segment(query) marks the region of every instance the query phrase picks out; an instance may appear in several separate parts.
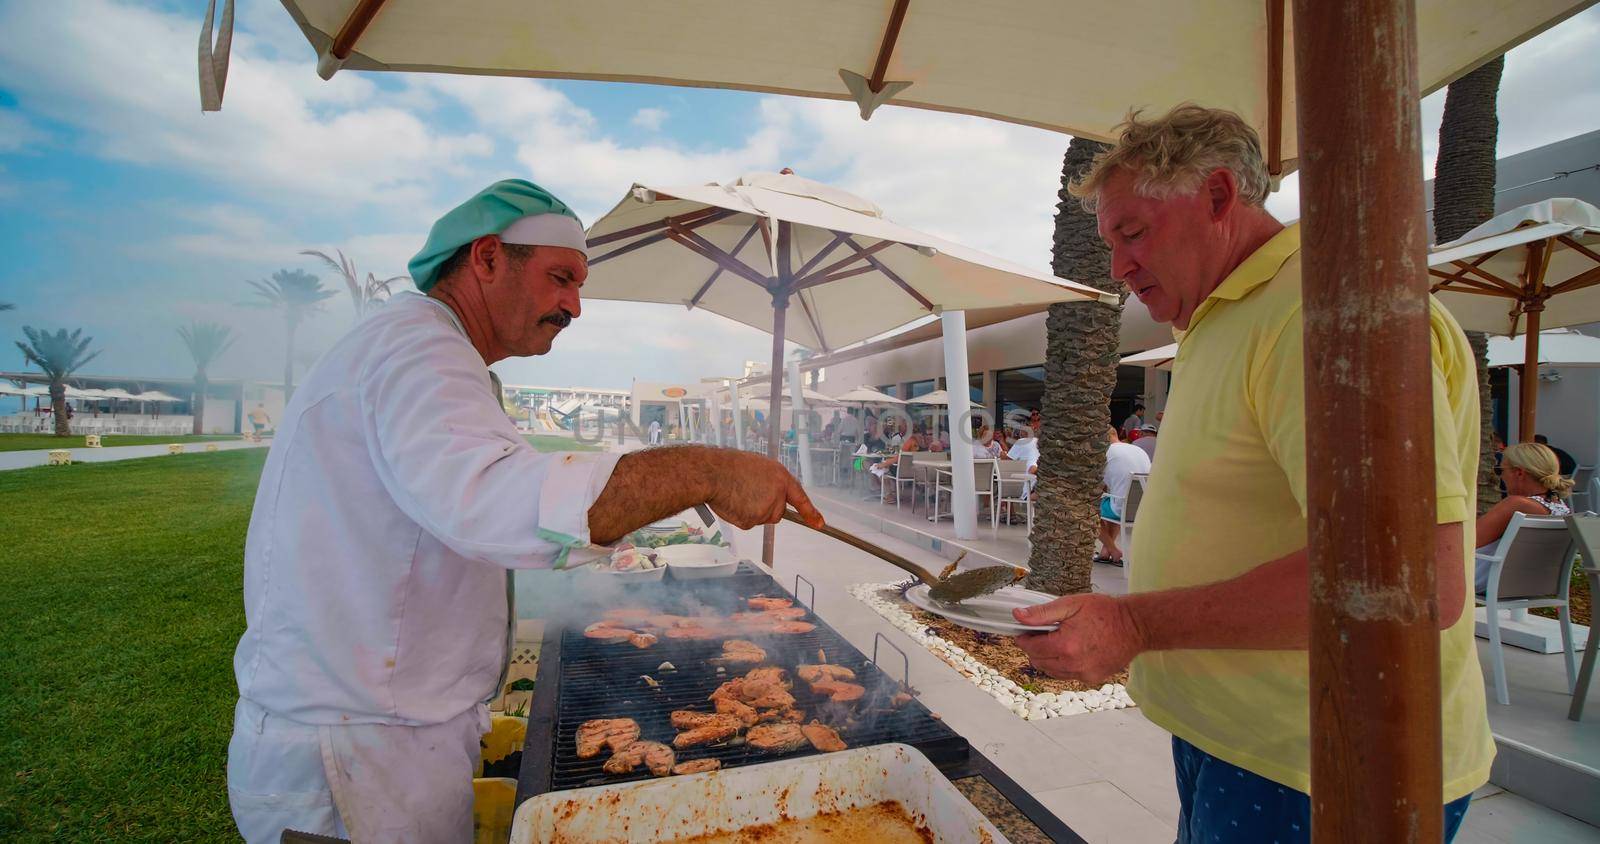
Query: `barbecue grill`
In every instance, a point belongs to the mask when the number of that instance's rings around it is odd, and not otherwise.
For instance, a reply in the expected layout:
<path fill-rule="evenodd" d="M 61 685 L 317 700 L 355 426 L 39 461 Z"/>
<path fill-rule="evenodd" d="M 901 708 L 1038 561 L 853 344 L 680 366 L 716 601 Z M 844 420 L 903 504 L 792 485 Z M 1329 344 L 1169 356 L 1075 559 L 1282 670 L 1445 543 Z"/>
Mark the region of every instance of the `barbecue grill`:
<path fill-rule="evenodd" d="M 582 627 L 599 619 L 607 606 L 596 606 L 545 627 L 520 770 L 517 803 L 542 793 L 649 778 L 643 766 L 628 776 L 603 773 L 604 755 L 586 760 L 576 757 L 576 731 L 590 719 L 628 717 L 639 723 L 642 738 L 670 743 L 677 732 L 668 719 L 673 710 L 713 711 L 709 696 L 725 681 L 743 674 L 750 666 L 727 665 L 720 674 L 711 660 L 722 653 L 722 640 L 661 639 L 646 650 L 585 638 Z M 890 699 L 905 686 L 902 660 L 891 665 L 901 672 L 887 672 L 809 611 L 804 620 L 816 626 L 806 634 L 740 635 L 767 650 L 767 663 L 792 669 L 799 663 L 817 663 L 820 651 L 828 663 L 852 668 L 867 694 L 852 704 L 835 704 L 813 694 L 796 677 L 792 691 L 808 722 L 814 718 L 834 727 L 850 747 L 898 742 L 914 746 L 959 786 L 984 780 L 1048 840 L 1080 841 L 1076 835 L 917 700 L 893 707 Z M 626 586 L 622 597 L 612 596 L 608 606 L 645 606 L 662 613 L 685 615 L 715 614 L 724 616 L 747 609 L 747 598 L 761 596 L 796 598 L 765 573 L 744 561 L 733 576 L 713 580 L 669 581 Z M 765 753 L 739 741 L 678 750 L 678 762 L 715 757 L 727 768 L 816 753 L 809 745 L 788 753 Z M 671 662 L 673 670 L 658 670 L 663 662 Z M 1012 840 L 1030 840 L 1009 831 Z"/>

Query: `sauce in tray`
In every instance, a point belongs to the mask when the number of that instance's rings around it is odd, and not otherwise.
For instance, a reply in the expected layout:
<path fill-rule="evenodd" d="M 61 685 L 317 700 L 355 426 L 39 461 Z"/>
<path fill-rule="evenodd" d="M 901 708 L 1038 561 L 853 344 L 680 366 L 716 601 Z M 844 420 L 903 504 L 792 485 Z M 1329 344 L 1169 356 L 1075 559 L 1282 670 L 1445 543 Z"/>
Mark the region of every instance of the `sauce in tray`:
<path fill-rule="evenodd" d="M 805 819 L 796 819 L 679 839 L 676 844 L 802 844 L 825 844 L 829 842 L 869 842 L 873 844 L 931 844 L 935 839 L 927 828 L 916 824 L 903 805 L 896 801 L 887 801 L 878 804 L 818 815 Z"/>

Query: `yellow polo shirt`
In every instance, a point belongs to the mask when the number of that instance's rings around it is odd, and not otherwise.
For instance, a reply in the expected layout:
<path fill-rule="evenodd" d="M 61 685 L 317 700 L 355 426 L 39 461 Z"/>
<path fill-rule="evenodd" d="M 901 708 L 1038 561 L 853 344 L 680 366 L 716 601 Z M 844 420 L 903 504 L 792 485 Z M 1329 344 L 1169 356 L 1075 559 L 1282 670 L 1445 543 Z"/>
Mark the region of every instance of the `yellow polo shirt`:
<path fill-rule="evenodd" d="M 1199 306 L 1179 344 L 1161 435 L 1161 456 L 1151 475 L 1133 537 L 1131 590 L 1139 592 L 1220 582 L 1303 548 L 1307 544 L 1300 243 L 1299 226 L 1289 226 L 1251 255 Z M 1309 672 L 1307 651 L 1176 650 L 1145 653 L 1132 663 L 1129 693 L 1152 721 L 1209 754 L 1300 791 L 1309 792 Z M 1455 320 L 1434 300 L 1431 315 L 1438 523 L 1463 522 L 1464 589 L 1470 590 L 1479 434 L 1478 394 L 1473 354 Z M 1487 781 L 1494 750 L 1486 715 L 1484 687 L 1474 645 L 1472 602 L 1467 594 L 1467 609 L 1453 627 L 1440 633 L 1445 801 L 1457 799 Z"/>

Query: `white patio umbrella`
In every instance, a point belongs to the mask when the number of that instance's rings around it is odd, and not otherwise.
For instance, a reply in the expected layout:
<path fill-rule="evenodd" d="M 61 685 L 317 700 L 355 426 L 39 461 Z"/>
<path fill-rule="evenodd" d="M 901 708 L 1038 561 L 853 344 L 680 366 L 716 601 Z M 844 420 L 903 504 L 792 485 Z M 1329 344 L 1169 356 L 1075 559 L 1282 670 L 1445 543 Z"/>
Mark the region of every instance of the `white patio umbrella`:
<path fill-rule="evenodd" d="M 907 404 L 911 404 L 932 407 L 947 408 L 950 403 L 950 395 L 946 390 L 940 389 L 907 400 Z M 936 437 L 939 432 L 939 421 L 936 413 L 934 423 L 935 427 L 934 432 Z"/>
<path fill-rule="evenodd" d="M 1512 336 L 1522 332 L 1526 346 L 1521 370 L 1518 437 L 1523 442 L 1532 442 L 1536 421 L 1537 373 L 1542 328 L 1564 327 L 1600 321 L 1600 208 L 1573 198 L 1556 198 L 1516 208 L 1498 215 L 1454 241 L 1434 247 L 1429 256 L 1429 274 L 1435 279 L 1432 289 L 1464 328 Z"/>
<path fill-rule="evenodd" d="M 1117 297 L 894 223 L 871 201 L 786 172 L 749 174 L 726 184 L 675 186 L 635 185 L 615 208 L 589 228 L 589 273 L 584 290 L 588 298 L 667 303 L 705 309 L 773 334 L 770 402 L 782 393 L 785 339 L 824 352 L 885 333 L 934 313 L 946 314 L 947 366 L 966 378 L 965 330 L 951 331 L 951 321 L 967 308 L 1080 301 L 1115 303 Z M 779 413 L 768 413 L 768 454 L 776 459 L 780 445 Z M 951 336 L 959 348 L 959 359 L 951 358 Z M 792 305 L 799 305 L 796 319 L 787 319 Z M 771 530 L 763 557 L 770 561 Z"/>
<path fill-rule="evenodd" d="M 907 402 L 898 398 L 867 387 L 862 386 L 853 388 L 834 398 L 837 402 L 848 403 L 895 405 L 903 405 Z"/>
<path fill-rule="evenodd" d="M 1580 333 L 1574 330 L 1562 328 L 1542 331 L 1538 340 L 1537 365 L 1570 368 L 1600 367 L 1600 338 Z M 1488 362 L 1489 367 L 1521 367 L 1526 359 L 1526 341 L 1515 337 L 1494 336 L 1489 339 Z"/>
<path fill-rule="evenodd" d="M 682 0 L 670 3 L 606 0 L 525 3 L 479 0 L 433 3 L 368 0 L 283 0 L 318 55 L 318 72 L 326 79 L 342 68 L 586 79 L 733 89 L 855 101 L 864 120 L 882 103 L 976 115 L 1105 140 L 1132 103 L 1159 113 L 1184 100 L 1236 110 L 1261 132 L 1274 174 L 1292 168 L 1297 155 L 1293 56 L 1293 23 L 1282 0 L 1222 0 L 1206 3 L 1106 3 L 1089 0 L 1015 0 L 1005 3 L 942 0 L 796 3 L 789 0 Z M 1425 94 L 1516 44 L 1506 33 L 1536 33 L 1587 4 L 1573 0 L 1417 0 L 1418 75 Z M 222 88 L 213 64 L 202 63 L 202 84 Z M 226 46 L 217 47 L 225 76 Z"/>
<path fill-rule="evenodd" d="M 1175 343 L 1160 347 L 1124 356 L 1119 363 L 1123 365 L 1129 365 L 1170 371 L 1178 349 L 1178 344 Z"/>

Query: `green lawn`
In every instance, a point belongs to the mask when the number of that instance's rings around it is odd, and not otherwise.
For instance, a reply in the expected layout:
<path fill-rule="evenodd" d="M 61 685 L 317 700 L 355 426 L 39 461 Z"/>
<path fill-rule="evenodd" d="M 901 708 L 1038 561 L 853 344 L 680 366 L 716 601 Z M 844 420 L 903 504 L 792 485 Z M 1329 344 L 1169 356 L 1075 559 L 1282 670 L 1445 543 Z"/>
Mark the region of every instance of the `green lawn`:
<path fill-rule="evenodd" d="M 0 841 L 237 840 L 226 797 L 225 758 L 236 696 L 231 655 L 244 626 L 241 594 L 243 541 L 265 449 L 249 450 L 0 472 L 0 584 L 0 631 Z M 540 450 L 573 449 L 572 441 L 547 437 Z"/>
<path fill-rule="evenodd" d="M 583 452 L 599 451 L 601 447 L 597 445 L 579 442 L 570 437 L 532 434 L 523 437 L 538 450 L 548 452 L 566 451 Z"/>
<path fill-rule="evenodd" d="M 0 435 L 0 452 L 13 451 L 70 448 L 80 448 L 85 446 L 85 436 L 56 437 L 48 434 L 28 434 L 6 433 Z M 239 435 L 168 436 L 121 435 L 102 435 L 102 447 L 107 447 L 232 440 L 240 439 Z"/>
<path fill-rule="evenodd" d="M 225 840 L 235 837 L 226 796 L 225 762 L 235 697 L 230 655 L 244 627 L 241 593 L 242 547 L 264 449 L 0 472 L 6 540 L 0 544 L 0 615 L 6 632 L 0 655 L 0 759 L 5 759 L 0 795 L 0 839 L 68 841 L 121 840 Z"/>

